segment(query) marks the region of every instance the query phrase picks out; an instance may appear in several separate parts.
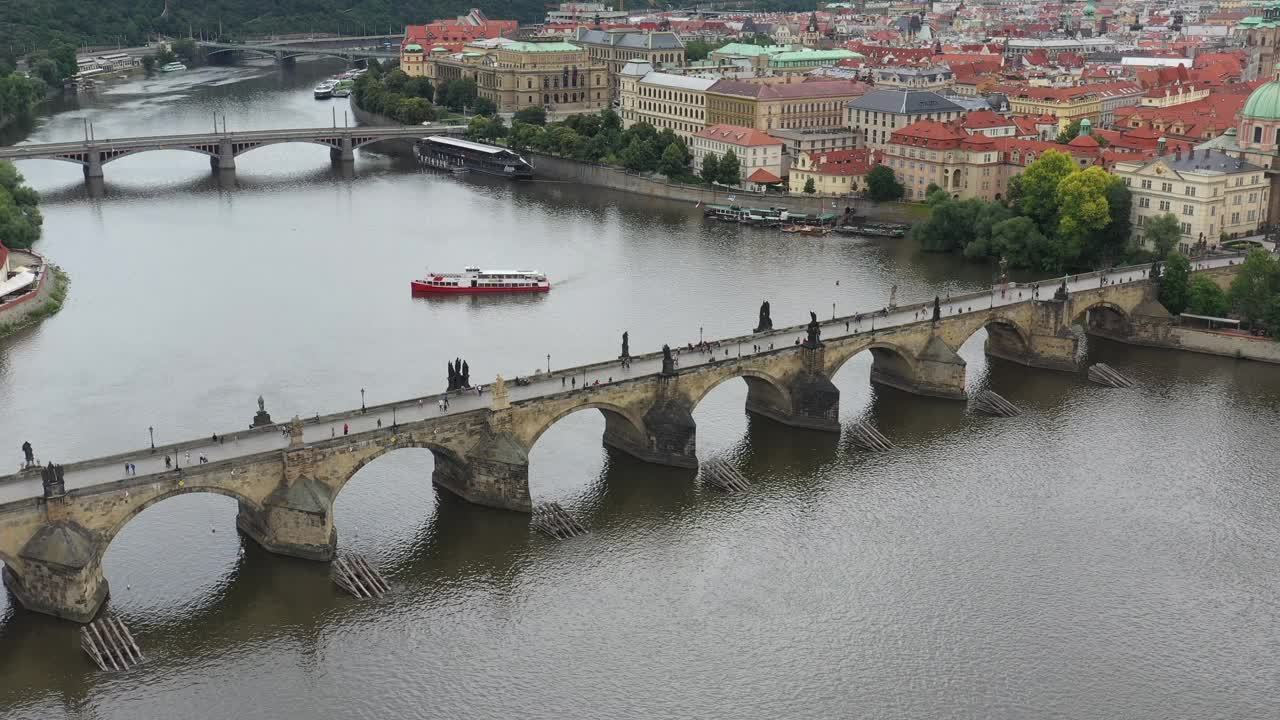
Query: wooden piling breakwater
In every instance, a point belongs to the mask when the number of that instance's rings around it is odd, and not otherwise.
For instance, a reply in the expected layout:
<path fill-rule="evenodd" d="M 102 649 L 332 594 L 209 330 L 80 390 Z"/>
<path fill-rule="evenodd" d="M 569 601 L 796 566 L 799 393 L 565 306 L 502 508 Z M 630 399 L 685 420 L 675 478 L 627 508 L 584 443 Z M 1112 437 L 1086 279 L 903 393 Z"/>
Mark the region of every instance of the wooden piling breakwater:
<path fill-rule="evenodd" d="M 855 445 L 864 450 L 871 451 L 887 451 L 895 448 L 892 442 L 872 425 L 866 422 L 857 422 L 850 430 L 851 439 Z"/>
<path fill-rule="evenodd" d="M 126 670 L 143 661 L 144 657 L 129 630 L 120 620 L 109 613 L 104 613 L 101 617 L 80 628 L 81 636 L 81 647 L 102 670 Z"/>
<path fill-rule="evenodd" d="M 379 596 L 389 591 L 389 586 L 379 572 L 360 555 L 355 553 L 345 553 L 334 558 L 331 569 L 331 576 L 336 585 L 357 598 L 370 598 Z"/>
<path fill-rule="evenodd" d="M 974 409 L 985 414 L 998 417 L 1014 417 L 1020 415 L 1022 411 L 1015 405 L 995 392 L 988 390 L 983 390 L 973 397 L 971 404 Z"/>
<path fill-rule="evenodd" d="M 541 505 L 534 509 L 531 524 L 534 528 L 555 539 L 563 540 L 587 533 L 587 530 L 558 504 L 553 502 Z"/>
<path fill-rule="evenodd" d="M 1134 382 L 1129 378 L 1108 365 L 1104 363 L 1096 363 L 1088 368 L 1088 379 L 1094 383 L 1114 388 L 1128 388 L 1133 386 Z"/>
<path fill-rule="evenodd" d="M 705 482 L 725 492 L 742 492 L 750 489 L 750 483 L 740 471 L 722 459 L 714 459 L 700 465 L 700 473 Z"/>

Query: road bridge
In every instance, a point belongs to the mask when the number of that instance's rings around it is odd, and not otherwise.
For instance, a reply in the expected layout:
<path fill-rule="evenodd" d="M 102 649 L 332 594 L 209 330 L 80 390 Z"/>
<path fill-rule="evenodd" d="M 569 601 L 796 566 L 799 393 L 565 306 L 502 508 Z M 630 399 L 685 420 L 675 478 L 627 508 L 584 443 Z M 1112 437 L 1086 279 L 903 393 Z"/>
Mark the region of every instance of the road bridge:
<path fill-rule="evenodd" d="M 539 437 L 566 415 L 592 408 L 605 418 L 604 444 L 643 461 L 682 468 L 697 467 L 694 408 L 715 386 L 738 377 L 747 381 L 747 411 L 789 426 L 827 432 L 839 432 L 839 392 L 830 379 L 851 357 L 868 350 L 872 355 L 871 382 L 913 393 L 960 400 L 965 398 L 965 362 L 956 352 L 977 330 L 987 329 L 986 354 L 1032 367 L 1072 372 L 1080 367 L 1080 326 L 1092 333 L 1139 343 L 1169 324 L 1169 314 L 1157 303 L 1148 265 L 1020 285 L 722 339 L 711 353 L 685 351 L 669 358 L 658 352 L 543 373 L 516 387 L 495 380 L 490 394 L 452 393 L 448 410 L 437 409 L 437 395 L 290 422 L 287 437 L 277 425 L 223 433 L 210 438 L 25 471 L 0 479 L 0 553 L 6 585 L 26 608 L 79 621 L 92 619 L 109 592 L 100 563 L 111 541 L 132 518 L 156 503 L 183 493 L 217 493 L 238 500 L 237 528 L 271 552 L 322 561 L 333 557 L 337 539 L 333 521 L 334 501 L 358 469 L 384 454 L 405 448 L 428 448 L 434 455 L 433 483 L 469 501 L 506 510 L 529 512 L 528 457 Z M 1196 269 L 1225 286 L 1239 267 L 1241 256 L 1197 260 Z M 191 465 L 185 459 L 204 454 L 210 462 Z M 122 472 L 126 461 L 138 466 L 134 476 Z M 56 450 L 43 447 L 44 459 L 56 459 Z M 179 467 L 168 467 L 165 457 L 177 458 Z M 351 434 L 333 433 L 347 425 Z"/>
<path fill-rule="evenodd" d="M 197 45 L 206 50 L 206 57 L 220 54 L 240 52 L 271 56 L 280 62 L 301 56 L 317 56 L 341 58 L 351 62 L 358 60 L 372 58 L 390 60 L 399 59 L 398 49 L 385 49 L 377 45 L 361 47 L 343 46 L 349 39 L 331 39 L 300 40 L 272 43 L 230 43 L 226 42 L 198 40 Z"/>
<path fill-rule="evenodd" d="M 464 135 L 466 126 L 433 123 L 416 126 L 374 126 L 260 130 L 240 132 L 223 132 L 104 139 L 94 138 L 78 141 L 0 147 L 0 160 L 16 161 L 41 159 L 70 162 L 82 165 L 86 179 L 103 178 L 103 165 L 118 159 L 143 152 L 162 150 L 179 150 L 207 155 L 214 170 L 231 170 L 235 168 L 235 157 L 261 147 L 283 143 L 309 143 L 328 147 L 334 162 L 352 162 L 355 149 L 390 140 L 411 139 L 440 134 Z"/>

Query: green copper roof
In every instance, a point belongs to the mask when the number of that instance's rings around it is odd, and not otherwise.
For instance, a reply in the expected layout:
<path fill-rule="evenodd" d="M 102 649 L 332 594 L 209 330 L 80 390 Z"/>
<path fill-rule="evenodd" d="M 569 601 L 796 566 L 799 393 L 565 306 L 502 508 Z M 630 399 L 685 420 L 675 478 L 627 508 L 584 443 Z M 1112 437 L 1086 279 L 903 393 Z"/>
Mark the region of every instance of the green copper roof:
<path fill-rule="evenodd" d="M 566 42 L 512 42 L 501 47 L 500 49 L 521 52 L 576 52 L 580 50 L 580 47 Z"/>
<path fill-rule="evenodd" d="M 713 52 L 724 55 L 736 55 L 752 57 L 760 55 L 773 55 L 786 52 L 790 50 L 789 46 L 777 45 L 770 45 L 764 46 L 746 43 L 729 43 L 717 49 Z"/>
<path fill-rule="evenodd" d="M 830 50 L 814 50 L 792 51 L 775 54 L 769 58 L 769 65 L 779 65 L 787 63 L 812 63 L 833 62 L 845 59 L 860 58 L 865 56 L 852 51 L 841 49 L 832 49 Z"/>
<path fill-rule="evenodd" d="M 419 44 L 415 43 L 411 43 L 406 45 L 404 49 L 405 52 L 423 52 L 423 47 Z"/>
<path fill-rule="evenodd" d="M 1257 88 L 1249 97 L 1240 114 L 1245 117 L 1268 120 L 1280 120 L 1280 81 L 1273 80 Z"/>

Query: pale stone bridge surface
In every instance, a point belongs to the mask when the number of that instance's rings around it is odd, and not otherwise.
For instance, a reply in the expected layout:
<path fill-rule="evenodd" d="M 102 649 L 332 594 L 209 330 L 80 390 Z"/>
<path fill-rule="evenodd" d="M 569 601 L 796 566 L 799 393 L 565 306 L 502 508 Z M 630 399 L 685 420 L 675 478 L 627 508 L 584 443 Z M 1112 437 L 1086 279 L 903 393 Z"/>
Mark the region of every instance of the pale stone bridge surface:
<path fill-rule="evenodd" d="M 207 492 L 233 497 L 239 502 L 238 528 L 271 552 L 318 560 L 331 559 L 336 545 L 332 505 L 348 480 L 366 463 L 399 448 L 429 448 L 435 456 L 434 483 L 473 503 L 529 512 L 528 455 L 538 438 L 561 418 L 582 409 L 597 408 L 605 417 L 604 443 L 644 461 L 687 468 L 697 467 L 694 408 L 716 385 L 740 376 L 748 383 L 747 410 L 790 426 L 839 432 L 839 392 L 830 379 L 848 359 L 867 349 L 873 354 L 871 381 L 917 394 L 959 399 L 965 398 L 965 362 L 956 352 L 978 329 L 988 329 L 987 354 L 1033 367 L 1070 371 L 1079 369 L 1079 324 L 1093 333 L 1138 343 L 1168 324 L 1169 316 L 1154 299 L 1147 265 L 1072 277 L 1063 295 L 1054 280 L 949 298 L 934 321 L 932 301 L 901 307 L 872 316 L 850 316 L 821 322 L 822 341 L 814 345 L 795 343 L 806 333 L 803 325 L 722 340 L 714 355 L 682 352 L 674 369 L 665 373 L 660 352 L 635 357 L 627 369 L 617 360 L 533 376 L 529 385 L 508 385 L 503 395 L 454 394 L 448 412 L 438 410 L 434 396 L 295 422 L 293 437 L 284 437 L 277 427 L 228 433 L 217 443 L 205 439 L 66 464 L 66 494 L 46 498 L 38 470 L 0 478 L 0 553 L 6 585 L 26 608 L 80 621 L 92 618 L 108 594 L 100 563 L 112 539 L 137 513 L 158 502 L 182 493 Z M 1225 286 L 1238 268 L 1239 256 L 1200 260 L 1195 267 Z M 165 468 L 164 455 L 179 458 L 181 470 Z M 189 464 L 188 455 L 208 455 L 208 464 Z M 124 477 L 124 462 L 137 464 L 137 476 Z"/>
<path fill-rule="evenodd" d="M 355 149 L 387 140 L 412 139 L 442 134 L 463 135 L 467 131 L 465 126 L 429 124 L 416 126 L 377 126 L 282 129 L 103 139 L 96 138 L 80 141 L 0 147 L 0 160 L 17 161 L 39 159 L 65 161 L 82 165 L 86 178 L 103 178 L 103 165 L 117 159 L 144 152 L 160 150 L 181 150 L 210 156 L 210 165 L 217 170 L 234 170 L 236 157 L 257 148 L 282 143 L 310 143 L 328 147 L 334 162 L 353 162 Z"/>

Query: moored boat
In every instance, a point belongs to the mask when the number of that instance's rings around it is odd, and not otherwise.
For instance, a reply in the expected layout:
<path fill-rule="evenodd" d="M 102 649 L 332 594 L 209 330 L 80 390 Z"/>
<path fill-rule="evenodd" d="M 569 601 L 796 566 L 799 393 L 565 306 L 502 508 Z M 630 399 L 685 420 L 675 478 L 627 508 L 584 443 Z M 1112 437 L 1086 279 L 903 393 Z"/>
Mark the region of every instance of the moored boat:
<path fill-rule="evenodd" d="M 160 71 L 165 73 L 183 71 L 188 69 L 186 65 L 180 62 L 171 62 L 161 66 Z"/>
<path fill-rule="evenodd" d="M 545 274 L 537 270 L 482 270 L 476 266 L 467 266 L 462 273 L 435 273 L 429 271 L 425 277 L 411 282 L 411 289 L 416 294 L 462 294 L 508 292 L 548 292 L 551 286 Z"/>
<path fill-rule="evenodd" d="M 459 168 L 519 180 L 531 179 L 533 175 L 532 165 L 512 149 L 478 143 L 449 136 L 430 136 L 415 142 L 415 153 L 419 163 L 442 170 L 455 171 Z"/>
<path fill-rule="evenodd" d="M 333 92 L 337 85 L 337 82 L 333 80 L 325 80 L 315 86 L 313 90 L 314 97 L 317 99 L 328 99 L 333 97 Z"/>
<path fill-rule="evenodd" d="M 831 227 L 795 224 L 797 225 L 789 225 L 782 227 L 782 232 L 790 234 L 800 234 L 810 236 L 824 236 L 832 231 Z"/>

